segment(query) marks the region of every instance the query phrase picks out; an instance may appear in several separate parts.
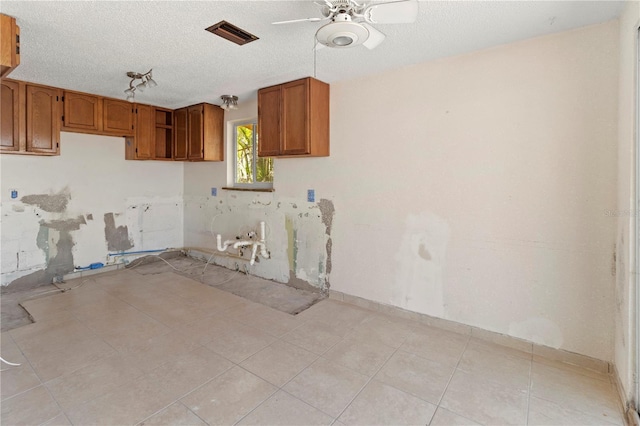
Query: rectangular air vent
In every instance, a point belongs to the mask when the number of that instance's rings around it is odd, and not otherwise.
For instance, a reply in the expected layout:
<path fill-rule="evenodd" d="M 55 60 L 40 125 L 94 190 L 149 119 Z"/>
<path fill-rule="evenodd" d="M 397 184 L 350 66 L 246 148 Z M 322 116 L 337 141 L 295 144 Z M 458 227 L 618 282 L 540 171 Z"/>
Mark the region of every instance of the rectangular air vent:
<path fill-rule="evenodd" d="M 233 42 L 239 45 L 243 45 L 248 43 L 259 39 L 259 38 L 225 21 L 221 21 L 213 25 L 205 29 L 206 30 L 221 37 Z"/>

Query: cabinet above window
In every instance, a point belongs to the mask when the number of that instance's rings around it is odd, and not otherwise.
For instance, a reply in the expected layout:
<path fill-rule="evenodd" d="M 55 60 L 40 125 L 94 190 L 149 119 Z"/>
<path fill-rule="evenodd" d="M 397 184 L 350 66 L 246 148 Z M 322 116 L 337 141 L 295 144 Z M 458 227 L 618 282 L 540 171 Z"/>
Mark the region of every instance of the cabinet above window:
<path fill-rule="evenodd" d="M 329 156 L 329 101 L 330 89 L 328 84 L 310 77 L 258 90 L 258 111 L 259 157 L 267 157 Z"/>

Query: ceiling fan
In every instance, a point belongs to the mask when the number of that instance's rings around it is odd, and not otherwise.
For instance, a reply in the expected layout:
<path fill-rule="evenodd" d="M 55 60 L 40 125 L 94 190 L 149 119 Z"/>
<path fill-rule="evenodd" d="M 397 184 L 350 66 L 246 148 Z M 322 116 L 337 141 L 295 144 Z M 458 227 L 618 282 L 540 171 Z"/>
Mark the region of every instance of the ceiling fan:
<path fill-rule="evenodd" d="M 415 22 L 418 12 L 418 0 L 401 0 L 389 2 L 372 2 L 360 4 L 355 0 L 324 0 L 324 2 L 315 2 L 320 7 L 323 17 L 319 17 L 273 22 L 275 25 L 302 22 L 312 22 L 331 21 L 316 31 L 316 38 L 319 47 L 326 46 L 336 48 L 354 47 L 361 44 L 369 49 L 373 49 L 383 42 L 387 36 L 369 24 L 395 24 Z"/>

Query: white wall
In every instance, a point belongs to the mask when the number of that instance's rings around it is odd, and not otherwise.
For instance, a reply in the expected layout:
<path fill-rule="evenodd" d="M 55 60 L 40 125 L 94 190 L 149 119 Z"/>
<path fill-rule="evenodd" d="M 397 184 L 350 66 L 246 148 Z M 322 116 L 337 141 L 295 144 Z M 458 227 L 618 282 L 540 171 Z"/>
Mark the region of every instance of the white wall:
<path fill-rule="evenodd" d="M 634 398 L 635 347 L 636 343 L 635 335 L 637 324 L 635 308 L 635 282 L 637 271 L 635 263 L 635 242 L 631 236 L 638 236 L 635 227 L 635 215 L 639 214 L 634 200 L 636 172 L 635 167 L 635 160 L 637 153 L 635 147 L 635 122 L 638 112 L 635 105 L 637 93 L 636 81 L 638 70 L 636 66 L 637 58 L 636 40 L 640 19 L 640 3 L 636 1 L 627 2 L 624 12 L 620 18 L 620 61 L 618 119 L 618 194 L 617 261 L 615 326 L 615 364 L 628 402 Z"/>
<path fill-rule="evenodd" d="M 334 201 L 331 289 L 610 361 L 613 357 L 614 279 L 612 275 L 616 219 L 606 213 L 616 208 L 616 172 L 618 33 L 617 21 L 402 69 L 375 76 L 331 85 L 331 154 L 330 158 L 278 160 L 275 171 L 277 195 L 283 197 L 303 197 L 307 188 L 315 188 L 318 197 Z"/>
<path fill-rule="evenodd" d="M 61 137 L 61 156 L 41 157 L 21 155 L 0 155 L 2 231 L 1 235 L 2 285 L 29 285 L 29 277 L 42 278 L 42 271 L 48 269 L 49 276 L 66 273 L 71 260 L 74 266 L 86 266 L 95 262 L 114 262 L 107 254 L 114 251 L 113 245 L 122 247 L 132 246 L 129 250 L 148 250 L 183 246 L 182 228 L 176 225 L 183 222 L 183 163 L 162 162 L 126 161 L 124 157 L 124 138 L 79 134 L 62 132 Z M 114 214 L 114 224 L 111 249 L 108 244 L 105 229 L 105 214 Z M 51 263 L 56 258 L 63 263 L 53 272 Z M 18 198 L 10 199 L 10 189 L 18 189 Z M 70 249 L 72 258 L 67 254 L 57 252 Z M 63 204 L 58 206 L 45 204 L 56 202 Z M 119 232 L 119 239 L 114 237 Z"/>

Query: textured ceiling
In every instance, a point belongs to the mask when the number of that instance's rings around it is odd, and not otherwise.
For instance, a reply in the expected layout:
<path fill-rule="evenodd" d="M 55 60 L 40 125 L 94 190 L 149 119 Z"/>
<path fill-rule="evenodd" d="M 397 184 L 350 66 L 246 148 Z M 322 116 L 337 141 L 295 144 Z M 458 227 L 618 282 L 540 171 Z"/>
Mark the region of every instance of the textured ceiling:
<path fill-rule="evenodd" d="M 12 78 L 123 99 L 129 80 L 124 73 L 128 71 L 145 72 L 152 68 L 157 87 L 136 95 L 136 101 L 174 108 L 205 102 L 219 104 L 220 94 L 240 95 L 240 101 L 255 97 L 259 88 L 311 75 L 330 83 L 422 62 L 606 21 L 617 17 L 623 7 L 622 2 L 610 1 L 420 1 L 419 16 L 415 24 L 376 25 L 388 38 L 373 51 L 360 46 L 346 49 L 322 49 L 314 53 L 314 34 L 321 24 L 310 22 L 275 26 L 273 21 L 322 16 L 313 1 L 143 1 L 59 1 L 43 2 L 2 0 L 0 12 L 16 17 L 21 29 L 21 65 L 11 74 Z M 241 47 L 203 30 L 221 20 L 226 20 L 261 38 Z"/>

